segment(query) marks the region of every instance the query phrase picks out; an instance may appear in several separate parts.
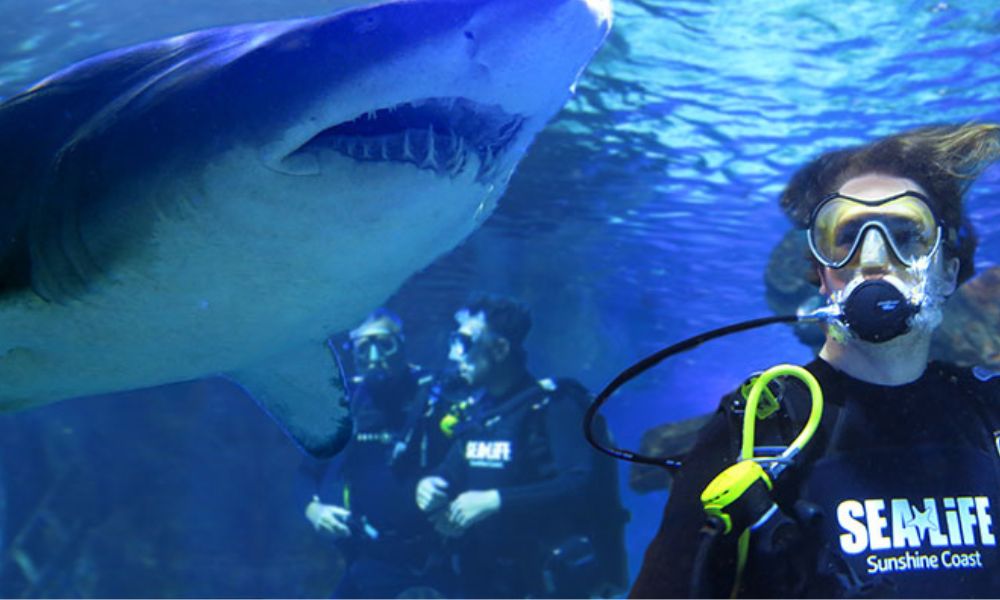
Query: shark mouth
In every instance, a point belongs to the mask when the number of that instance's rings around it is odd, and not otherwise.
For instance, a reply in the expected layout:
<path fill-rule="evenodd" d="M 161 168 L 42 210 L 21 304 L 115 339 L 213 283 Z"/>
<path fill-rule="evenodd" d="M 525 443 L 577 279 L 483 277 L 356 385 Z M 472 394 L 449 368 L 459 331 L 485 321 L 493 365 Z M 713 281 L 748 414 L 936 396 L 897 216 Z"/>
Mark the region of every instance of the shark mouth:
<path fill-rule="evenodd" d="M 298 155 L 332 151 L 361 162 L 402 162 L 455 179 L 471 166 L 470 157 L 478 157 L 477 183 L 489 183 L 502 168 L 503 158 L 523 127 L 526 118 L 507 113 L 498 107 L 481 105 L 463 98 L 418 100 L 368 112 L 354 119 L 323 130 L 287 158 L 294 158 Z"/>

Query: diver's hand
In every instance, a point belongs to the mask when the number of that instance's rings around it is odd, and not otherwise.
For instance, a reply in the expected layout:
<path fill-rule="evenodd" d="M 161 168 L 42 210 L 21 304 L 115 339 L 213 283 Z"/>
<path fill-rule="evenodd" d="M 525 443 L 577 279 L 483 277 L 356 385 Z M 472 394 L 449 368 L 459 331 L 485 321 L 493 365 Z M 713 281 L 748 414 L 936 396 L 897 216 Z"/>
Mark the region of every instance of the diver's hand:
<path fill-rule="evenodd" d="M 466 530 L 452 523 L 449 516 L 449 509 L 446 507 L 431 514 L 429 519 L 436 531 L 444 537 L 455 538 L 460 537 Z"/>
<path fill-rule="evenodd" d="M 501 499 L 498 490 L 493 489 L 484 491 L 476 490 L 466 491 L 458 496 L 450 505 L 447 513 L 450 524 L 463 531 L 476 523 L 485 519 L 498 512 L 501 506 Z"/>
<path fill-rule="evenodd" d="M 430 512 L 446 504 L 448 497 L 446 491 L 449 485 L 447 481 L 439 477 L 430 476 L 420 480 L 416 488 L 416 493 L 415 497 L 417 506 L 421 511 Z"/>
<path fill-rule="evenodd" d="M 341 539 L 351 536 L 350 530 L 347 523 L 351 515 L 350 511 L 340 506 L 325 504 L 314 498 L 307 507 L 305 513 L 306 517 L 312 524 L 317 531 L 329 533 L 336 539 Z"/>

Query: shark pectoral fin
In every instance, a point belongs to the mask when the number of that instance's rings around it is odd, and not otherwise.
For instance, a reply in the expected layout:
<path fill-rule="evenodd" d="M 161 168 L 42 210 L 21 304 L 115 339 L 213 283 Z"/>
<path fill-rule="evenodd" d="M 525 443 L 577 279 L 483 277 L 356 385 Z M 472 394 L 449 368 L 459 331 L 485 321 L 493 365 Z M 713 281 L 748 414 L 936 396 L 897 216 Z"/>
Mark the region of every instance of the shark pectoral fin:
<path fill-rule="evenodd" d="M 350 414 L 348 395 L 339 361 L 325 343 L 312 342 L 240 371 L 227 374 L 228 378 L 245 389 L 300 447 L 315 457 L 326 458 L 335 455 L 344 447 L 351 437 L 353 426 Z"/>

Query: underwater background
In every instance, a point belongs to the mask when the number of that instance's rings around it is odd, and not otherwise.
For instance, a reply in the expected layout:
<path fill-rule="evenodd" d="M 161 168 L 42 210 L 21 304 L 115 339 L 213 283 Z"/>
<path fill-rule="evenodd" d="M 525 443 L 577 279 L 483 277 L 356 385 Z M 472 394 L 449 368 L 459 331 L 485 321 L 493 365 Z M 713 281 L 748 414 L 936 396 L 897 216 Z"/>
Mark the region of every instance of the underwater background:
<path fill-rule="evenodd" d="M 774 248 L 789 229 L 775 202 L 788 176 L 813 154 L 915 126 L 937 122 L 1000 121 L 1000 9 L 994 0 L 885 2 L 616 0 L 613 33 L 583 77 L 575 97 L 539 137 L 519 167 L 496 213 L 461 246 L 412 278 L 387 303 L 405 320 L 411 359 L 432 369 L 445 366 L 452 312 L 473 291 L 516 296 L 532 309 L 535 324 L 527 343 L 531 368 L 537 376 L 574 376 L 596 392 L 625 366 L 667 344 L 731 322 L 770 314 L 763 275 Z M 300 453 L 250 398 L 223 380 L 205 380 L 122 394 L 75 400 L 0 418 L 0 596 L 206 597 L 329 596 L 342 568 L 337 550 L 309 526 L 293 490 Z M 0 98 L 12 95 L 52 71 L 104 50 L 210 26 L 323 14 L 348 4 L 329 0 L 99 0 L 0 0 Z M 706 413 L 748 374 L 779 362 L 806 362 L 811 352 L 785 327 L 774 327 L 717 341 L 663 364 L 619 393 L 604 411 L 620 446 L 638 449 L 642 434 L 653 426 Z M 977 268 L 984 271 L 1000 261 L 1000 169 L 993 168 L 973 188 L 967 200 L 980 240 Z M 627 533 L 633 574 L 659 523 L 666 491 L 638 494 L 627 487 L 628 468 L 622 464 L 622 494 L 632 517 Z"/>

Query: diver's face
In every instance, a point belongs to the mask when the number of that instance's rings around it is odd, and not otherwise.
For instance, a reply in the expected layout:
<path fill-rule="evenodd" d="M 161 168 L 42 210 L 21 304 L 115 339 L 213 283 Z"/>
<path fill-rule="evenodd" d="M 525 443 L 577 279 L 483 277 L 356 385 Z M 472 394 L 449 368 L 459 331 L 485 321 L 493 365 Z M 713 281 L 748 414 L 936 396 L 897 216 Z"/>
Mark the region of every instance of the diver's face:
<path fill-rule="evenodd" d="M 819 272 L 821 283 L 820 291 L 825 295 L 830 295 L 842 290 L 851 282 L 859 277 L 866 280 L 893 277 L 905 286 L 912 287 L 920 284 L 920 276 L 914 270 L 906 268 L 892 250 L 882 231 L 873 227 L 863 233 L 862 241 L 849 262 L 841 268 L 821 267 Z M 926 195 L 926 191 L 917 183 L 907 178 L 876 174 L 868 174 L 847 180 L 837 192 L 843 195 L 864 200 L 881 200 L 910 190 Z M 927 278 L 936 278 L 938 284 L 943 284 L 943 291 L 946 295 L 955 290 L 958 268 L 958 259 L 944 260 L 940 250 L 935 252 L 927 273 Z"/>
<path fill-rule="evenodd" d="M 405 365 L 405 360 L 401 340 L 393 335 L 387 333 L 366 335 L 357 339 L 353 343 L 353 352 L 357 372 L 367 379 L 372 378 L 386 379 L 391 378 L 399 374 Z"/>
<path fill-rule="evenodd" d="M 493 334 L 481 314 L 462 319 L 458 328 L 451 336 L 449 359 L 455 363 L 459 376 L 472 387 L 480 387 L 488 384 L 498 362 L 502 357 L 499 352 L 504 340 Z"/>

